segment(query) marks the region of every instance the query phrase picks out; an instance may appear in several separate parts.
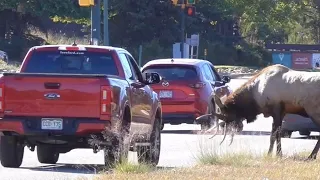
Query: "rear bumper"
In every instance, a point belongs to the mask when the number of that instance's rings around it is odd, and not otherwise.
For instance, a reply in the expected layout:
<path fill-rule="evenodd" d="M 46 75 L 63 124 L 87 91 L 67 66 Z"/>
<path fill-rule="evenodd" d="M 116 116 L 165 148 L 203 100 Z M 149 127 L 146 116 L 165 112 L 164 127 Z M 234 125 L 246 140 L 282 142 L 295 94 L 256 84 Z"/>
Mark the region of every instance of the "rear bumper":
<path fill-rule="evenodd" d="M 283 118 L 282 129 L 292 131 L 313 131 L 320 132 L 320 128 L 309 118 L 306 118 L 299 115 L 292 114 L 288 114 Z"/>
<path fill-rule="evenodd" d="M 20 135 L 45 135 L 43 136 L 50 135 L 84 135 L 91 134 L 100 133 L 107 128 L 111 128 L 111 123 L 107 120 L 103 120 L 79 118 L 69 118 L 63 119 L 63 130 L 45 130 L 41 129 L 41 119 L 36 117 L 31 118 L 29 117 L 21 117 L 17 118 L 6 118 L 0 119 L 0 132 L 7 132 L 16 133 Z"/>

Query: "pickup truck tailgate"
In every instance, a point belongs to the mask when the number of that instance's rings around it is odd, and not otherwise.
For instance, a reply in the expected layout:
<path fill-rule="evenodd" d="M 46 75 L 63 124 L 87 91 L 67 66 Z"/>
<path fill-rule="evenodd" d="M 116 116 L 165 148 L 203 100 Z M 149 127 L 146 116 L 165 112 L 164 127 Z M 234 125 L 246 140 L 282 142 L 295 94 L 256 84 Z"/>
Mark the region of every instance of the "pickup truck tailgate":
<path fill-rule="evenodd" d="M 4 103 L 5 115 L 20 116 L 69 117 L 79 117 L 98 118 L 100 115 L 100 90 L 101 78 L 95 77 L 84 77 L 78 78 L 65 76 L 64 77 L 36 76 L 5 76 L 4 81 L 4 90 L 5 96 Z"/>

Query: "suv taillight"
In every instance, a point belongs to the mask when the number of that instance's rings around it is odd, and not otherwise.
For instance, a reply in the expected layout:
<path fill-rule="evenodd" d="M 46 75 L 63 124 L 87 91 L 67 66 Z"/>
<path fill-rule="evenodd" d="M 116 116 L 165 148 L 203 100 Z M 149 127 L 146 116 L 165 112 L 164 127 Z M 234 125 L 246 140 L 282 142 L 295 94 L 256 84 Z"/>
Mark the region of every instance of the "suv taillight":
<path fill-rule="evenodd" d="M 111 104 L 113 96 L 112 90 L 111 87 L 107 86 L 101 86 L 101 96 L 100 103 L 101 101 L 100 106 L 100 114 L 105 115 L 110 115 L 111 113 Z"/>
<path fill-rule="evenodd" d="M 199 83 L 190 84 L 188 85 L 192 88 L 199 89 L 205 86 L 205 83 L 201 82 L 197 82 Z"/>

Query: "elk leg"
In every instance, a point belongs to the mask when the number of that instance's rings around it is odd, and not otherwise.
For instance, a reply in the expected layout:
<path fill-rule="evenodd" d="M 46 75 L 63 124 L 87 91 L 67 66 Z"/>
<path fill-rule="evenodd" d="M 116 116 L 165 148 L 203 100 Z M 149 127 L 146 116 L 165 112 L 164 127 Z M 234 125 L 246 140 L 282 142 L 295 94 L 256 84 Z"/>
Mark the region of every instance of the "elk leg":
<path fill-rule="evenodd" d="M 282 126 L 281 122 L 282 124 L 281 120 L 279 123 L 277 120 L 276 124 L 277 123 L 276 135 L 277 147 L 277 151 L 276 155 L 279 157 L 283 156 L 282 155 L 281 140 L 281 130 Z"/>
<path fill-rule="evenodd" d="M 312 152 L 307 159 L 308 160 L 315 160 L 320 147 L 320 137 L 318 137 L 318 140 Z"/>
<path fill-rule="evenodd" d="M 277 147 L 277 151 L 276 155 L 279 157 L 282 157 L 281 139 L 281 137 L 282 121 L 285 115 L 284 106 L 284 105 L 285 104 L 281 103 L 280 106 L 278 113 L 276 113 L 276 117 L 275 121 L 276 127 L 276 135 Z"/>
<path fill-rule="evenodd" d="M 284 110 L 283 112 L 284 107 L 282 103 L 280 103 L 280 105 L 275 107 L 273 110 L 273 118 L 272 131 L 270 137 L 270 142 L 268 154 L 269 155 L 272 153 L 275 141 L 277 140 L 277 151 L 276 155 L 280 157 L 282 156 L 281 139 L 281 132 L 282 120 L 284 116 Z"/>
<path fill-rule="evenodd" d="M 313 150 L 307 159 L 308 160 L 315 160 L 320 147 L 320 137 L 319 135 L 318 140 Z M 312 121 L 318 126 L 320 127 L 320 123 L 319 125 L 318 121 L 314 120 L 316 119 L 311 116 L 309 116 Z"/>
<path fill-rule="evenodd" d="M 276 138 L 275 130 L 276 131 L 275 123 L 273 120 L 272 126 L 272 130 L 270 136 L 270 143 L 268 153 L 268 155 L 272 155 L 271 154 L 273 150 L 274 145 Z"/>

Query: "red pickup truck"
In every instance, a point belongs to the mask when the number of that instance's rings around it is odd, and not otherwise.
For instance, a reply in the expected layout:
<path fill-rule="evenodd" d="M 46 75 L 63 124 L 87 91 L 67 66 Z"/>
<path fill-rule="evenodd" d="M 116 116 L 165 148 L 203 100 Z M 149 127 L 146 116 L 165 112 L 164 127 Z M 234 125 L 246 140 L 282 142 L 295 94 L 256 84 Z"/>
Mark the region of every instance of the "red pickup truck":
<path fill-rule="evenodd" d="M 60 153 L 65 153 L 77 148 L 92 148 L 96 154 L 100 149 L 104 151 L 106 165 L 114 165 L 121 160 L 126 160 L 129 150 L 137 151 L 139 162 L 149 163 L 157 166 L 160 154 L 160 129 L 162 122 L 162 113 L 161 104 L 156 93 L 150 88 L 149 84 L 159 83 L 161 79 L 157 73 L 142 73 L 131 54 L 127 51 L 120 48 L 105 46 L 75 45 L 49 45 L 32 47 L 28 52 L 20 68 L 19 72 L 0 75 L 0 130 L 3 134 L 0 145 L 0 152 L 1 164 L 5 167 L 20 167 L 23 159 L 24 147 L 28 147 L 33 152 L 37 147 L 37 156 L 40 163 L 55 164 L 58 160 Z"/>

